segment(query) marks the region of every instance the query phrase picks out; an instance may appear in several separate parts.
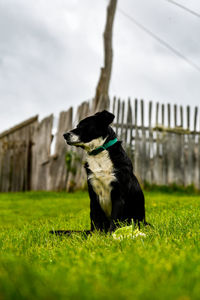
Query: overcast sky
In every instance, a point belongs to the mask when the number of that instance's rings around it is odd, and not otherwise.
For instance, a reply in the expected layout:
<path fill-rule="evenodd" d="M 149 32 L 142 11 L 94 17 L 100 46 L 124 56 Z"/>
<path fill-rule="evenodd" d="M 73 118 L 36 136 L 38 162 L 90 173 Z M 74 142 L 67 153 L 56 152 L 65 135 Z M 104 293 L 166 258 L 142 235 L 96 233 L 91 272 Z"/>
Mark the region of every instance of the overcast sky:
<path fill-rule="evenodd" d="M 53 113 L 57 116 L 61 110 L 66 110 L 72 105 L 78 105 L 84 100 L 93 98 L 103 60 L 103 49 L 102 34 L 105 23 L 107 0 L 0 0 L 0 132 L 32 116 L 39 114 L 41 118 Z M 162 102 L 168 102 L 194 106 L 200 104 L 200 73 L 186 62 L 175 55 L 135 25 L 117 10 L 115 19 L 113 40 L 114 56 L 110 95 L 116 95 L 125 99 L 129 97 Z M 187 57 L 200 67 L 200 19 L 173 5 L 166 0 L 118 0 L 118 8 L 120 8 Z M 200 13 L 200 0 L 176 0 L 180 3 Z"/>

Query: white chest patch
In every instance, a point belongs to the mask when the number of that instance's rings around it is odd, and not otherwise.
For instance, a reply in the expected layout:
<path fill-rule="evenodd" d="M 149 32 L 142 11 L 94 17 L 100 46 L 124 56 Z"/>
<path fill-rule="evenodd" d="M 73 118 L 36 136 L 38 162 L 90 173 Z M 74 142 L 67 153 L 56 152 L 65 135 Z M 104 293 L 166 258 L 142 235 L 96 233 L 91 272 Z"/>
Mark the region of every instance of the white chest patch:
<path fill-rule="evenodd" d="M 90 169 L 92 173 L 90 174 L 88 178 L 90 181 L 95 192 L 98 196 L 101 207 L 107 216 L 110 217 L 111 215 L 112 208 L 111 195 L 111 189 L 112 191 L 111 182 L 112 182 L 116 180 L 116 178 L 114 174 L 114 169 L 113 164 L 109 157 L 109 155 L 107 151 L 102 151 L 102 152 L 95 156 L 89 156 L 87 157 L 87 161 L 89 165 L 89 169 Z"/>

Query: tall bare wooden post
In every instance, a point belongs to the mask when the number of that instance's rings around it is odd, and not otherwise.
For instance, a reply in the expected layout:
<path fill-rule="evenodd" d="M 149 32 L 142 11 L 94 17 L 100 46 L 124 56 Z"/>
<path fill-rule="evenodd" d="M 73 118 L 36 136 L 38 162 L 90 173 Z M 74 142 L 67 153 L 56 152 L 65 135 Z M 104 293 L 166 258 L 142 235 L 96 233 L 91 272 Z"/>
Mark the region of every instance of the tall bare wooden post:
<path fill-rule="evenodd" d="M 103 109 L 105 109 L 109 107 L 109 95 L 108 95 L 110 79 L 111 78 L 112 62 L 113 58 L 112 41 L 113 23 L 117 4 L 117 0 L 110 0 L 109 4 L 107 8 L 107 16 L 105 28 L 104 33 L 104 65 L 101 69 L 100 76 L 96 89 L 96 92 L 95 97 L 93 101 L 93 112 L 99 111 Z"/>

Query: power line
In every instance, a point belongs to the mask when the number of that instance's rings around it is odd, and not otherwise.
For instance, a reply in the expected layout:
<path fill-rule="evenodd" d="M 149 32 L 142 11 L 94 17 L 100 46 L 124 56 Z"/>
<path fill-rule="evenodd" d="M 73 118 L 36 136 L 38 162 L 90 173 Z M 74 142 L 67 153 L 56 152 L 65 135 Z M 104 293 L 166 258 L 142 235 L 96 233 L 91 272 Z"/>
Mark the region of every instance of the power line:
<path fill-rule="evenodd" d="M 181 4 L 180 4 L 173 0 L 166 0 L 166 1 L 179 7 L 180 8 L 181 8 L 186 11 L 199 18 L 200 18 L 200 14 L 192 10 Z"/>
<path fill-rule="evenodd" d="M 180 52 L 173 47 L 158 36 L 144 26 L 131 16 L 129 15 L 125 12 L 122 9 L 118 8 L 118 11 L 123 15 L 126 17 L 137 26 L 144 31 L 153 38 L 172 52 L 177 56 L 185 61 L 194 68 L 198 71 L 200 72 L 200 66 L 199 66 L 193 62 L 188 58 Z"/>

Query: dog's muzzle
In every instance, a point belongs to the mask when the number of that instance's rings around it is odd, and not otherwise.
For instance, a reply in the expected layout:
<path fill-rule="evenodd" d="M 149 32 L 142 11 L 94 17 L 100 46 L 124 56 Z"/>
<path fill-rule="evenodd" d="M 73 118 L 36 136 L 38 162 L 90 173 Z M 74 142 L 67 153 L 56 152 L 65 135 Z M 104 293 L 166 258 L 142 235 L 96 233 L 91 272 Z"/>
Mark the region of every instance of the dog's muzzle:
<path fill-rule="evenodd" d="M 67 143 L 67 144 L 71 145 L 75 145 L 80 142 L 79 141 L 78 135 L 77 137 L 75 134 L 74 134 L 70 132 L 68 132 L 63 135 L 63 136 Z"/>
<path fill-rule="evenodd" d="M 64 139 L 67 141 L 70 139 L 70 135 L 71 135 L 68 131 L 68 133 L 63 134 Z"/>

